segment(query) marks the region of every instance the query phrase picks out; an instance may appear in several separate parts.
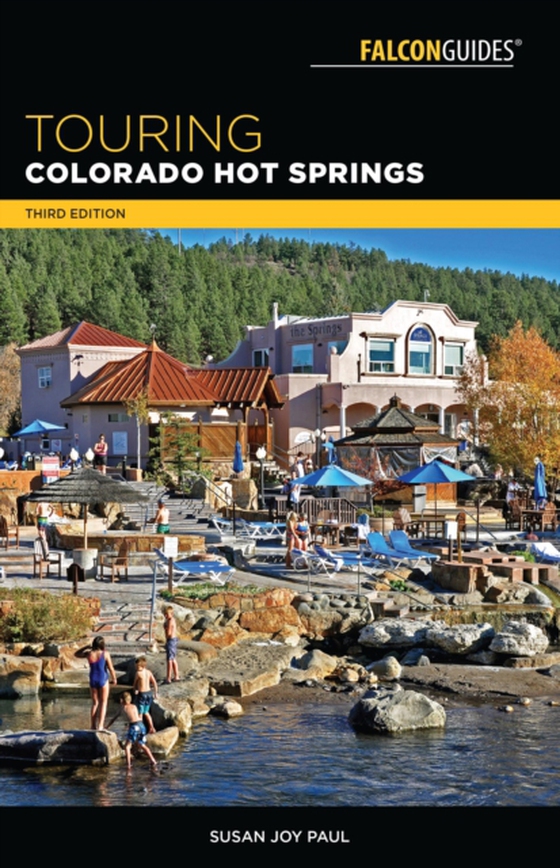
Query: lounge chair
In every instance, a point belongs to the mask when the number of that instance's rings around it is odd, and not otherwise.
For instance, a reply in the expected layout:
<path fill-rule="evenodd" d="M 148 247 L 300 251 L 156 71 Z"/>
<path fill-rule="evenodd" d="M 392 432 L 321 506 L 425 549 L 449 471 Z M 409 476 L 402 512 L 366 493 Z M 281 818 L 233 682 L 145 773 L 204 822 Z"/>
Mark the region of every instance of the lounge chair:
<path fill-rule="evenodd" d="M 202 578 L 212 581 L 220 585 L 224 585 L 226 580 L 232 576 L 235 571 L 229 564 L 225 564 L 219 561 L 192 561 L 184 560 L 173 560 L 173 575 L 172 579 L 174 586 L 188 580 L 198 580 Z M 170 558 L 161 550 L 156 548 L 153 552 L 156 556 L 156 567 L 164 578 L 168 578 Z"/>
<path fill-rule="evenodd" d="M 234 536 L 233 525 L 232 521 L 229 520 L 217 515 L 213 515 L 209 517 L 208 522 L 209 527 L 216 529 L 220 535 L 220 538 L 227 536 Z"/>
<path fill-rule="evenodd" d="M 550 542 L 538 542 L 532 544 L 531 551 L 535 555 L 537 562 L 544 563 L 549 563 L 556 564 L 560 563 L 560 551 Z"/>
<path fill-rule="evenodd" d="M 373 562 L 367 557 L 355 552 L 341 552 L 333 553 L 319 544 L 315 543 L 314 548 L 317 555 L 327 561 L 329 561 L 338 566 L 337 572 L 342 569 L 356 571 L 360 568 L 366 572 L 373 567 L 379 567 L 378 563 Z"/>
<path fill-rule="evenodd" d="M 248 522 L 241 518 L 238 523 L 238 528 L 235 535 L 240 538 L 259 540 L 274 540 L 283 541 L 285 537 L 285 524 L 275 524 L 271 522 Z"/>
<path fill-rule="evenodd" d="M 437 560 L 439 555 L 412 547 L 406 533 L 401 530 L 394 530 L 389 533 L 390 541 L 394 549 L 399 552 L 417 558 L 417 563 L 413 565 L 416 566 L 419 561 L 423 559 L 430 561 Z"/>
<path fill-rule="evenodd" d="M 307 551 L 303 551 L 294 549 L 291 553 L 292 565 L 295 570 L 302 571 L 309 571 L 315 573 L 325 573 L 330 579 L 340 570 L 342 563 L 340 559 L 335 564 L 331 558 L 324 558 L 314 553 Z"/>
<path fill-rule="evenodd" d="M 391 568 L 396 569 L 405 561 L 418 560 L 418 553 L 409 554 L 397 550 L 389 545 L 381 533 L 375 531 L 368 534 L 367 543 L 367 548 L 363 549 L 365 553 L 374 559 L 382 559 L 386 561 Z"/>

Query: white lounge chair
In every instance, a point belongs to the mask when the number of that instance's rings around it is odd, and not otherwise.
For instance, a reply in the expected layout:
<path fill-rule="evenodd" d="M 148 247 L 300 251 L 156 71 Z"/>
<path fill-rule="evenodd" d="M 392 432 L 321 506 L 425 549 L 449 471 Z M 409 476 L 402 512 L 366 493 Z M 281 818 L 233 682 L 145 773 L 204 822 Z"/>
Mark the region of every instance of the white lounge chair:
<path fill-rule="evenodd" d="M 180 584 L 188 580 L 195 580 L 206 579 L 220 585 L 224 585 L 227 579 L 232 577 L 236 569 L 219 561 L 201 561 L 177 560 L 173 559 L 173 573 L 172 580 L 174 585 Z M 162 550 L 155 548 L 154 553 L 156 557 L 156 566 L 162 577 L 166 579 L 169 573 L 170 558 Z"/>
<path fill-rule="evenodd" d="M 243 519 L 239 519 L 236 533 L 236 537 L 255 540 L 274 540 L 283 541 L 285 537 L 285 524 L 275 524 L 271 522 L 248 522 Z"/>

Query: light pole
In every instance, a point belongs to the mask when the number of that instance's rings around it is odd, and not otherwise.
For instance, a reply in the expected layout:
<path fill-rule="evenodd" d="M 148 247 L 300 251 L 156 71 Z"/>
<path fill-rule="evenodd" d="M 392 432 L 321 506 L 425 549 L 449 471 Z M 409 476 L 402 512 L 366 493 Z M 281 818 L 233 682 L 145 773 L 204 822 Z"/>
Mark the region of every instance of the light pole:
<path fill-rule="evenodd" d="M 263 509 L 265 508 L 264 492 L 264 461 L 266 457 L 267 452 L 264 446 L 260 445 L 256 452 L 256 456 L 260 464 L 260 508 Z"/>
<path fill-rule="evenodd" d="M 69 454 L 71 465 L 71 472 L 73 472 L 75 468 L 75 464 L 79 459 L 79 454 L 75 447 L 72 447 Z"/>

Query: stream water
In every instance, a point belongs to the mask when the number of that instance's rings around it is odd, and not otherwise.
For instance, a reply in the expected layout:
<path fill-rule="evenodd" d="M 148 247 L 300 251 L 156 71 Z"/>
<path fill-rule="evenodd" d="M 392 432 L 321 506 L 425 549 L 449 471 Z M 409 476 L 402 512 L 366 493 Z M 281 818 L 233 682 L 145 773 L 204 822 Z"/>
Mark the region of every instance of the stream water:
<path fill-rule="evenodd" d="M 122 764 L 101 768 L 0 768 L 0 806 L 159 806 L 234 807 L 469 806 L 556 806 L 560 804 L 560 707 L 549 707 L 544 700 L 537 700 L 527 708 L 516 706 L 513 714 L 505 714 L 490 706 L 449 708 L 446 729 L 391 737 L 357 734 L 346 723 L 352 700 L 347 703 L 252 705 L 243 717 L 227 721 L 210 717 L 196 722 L 189 737 L 161 764 L 159 773 L 151 773 L 146 762 L 138 759 L 129 775 Z M 44 702 L 36 700 L 0 701 L 1 730 L 83 728 L 88 719 L 89 701 L 67 697 Z"/>

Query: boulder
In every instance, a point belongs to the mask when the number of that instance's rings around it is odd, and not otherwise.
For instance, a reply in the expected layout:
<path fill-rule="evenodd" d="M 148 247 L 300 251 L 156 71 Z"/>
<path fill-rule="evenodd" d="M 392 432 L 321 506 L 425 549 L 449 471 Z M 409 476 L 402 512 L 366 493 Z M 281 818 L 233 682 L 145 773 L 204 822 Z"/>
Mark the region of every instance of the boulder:
<path fill-rule="evenodd" d="M 527 598 L 531 595 L 531 586 L 523 582 L 510 583 L 503 582 L 496 583 L 489 587 L 484 596 L 484 601 L 490 603 L 521 603 L 526 602 Z"/>
<path fill-rule="evenodd" d="M 390 647 L 410 647 L 425 644 L 427 630 L 433 628 L 436 623 L 445 626 L 440 622 L 434 622 L 430 620 L 410 619 L 393 619 L 389 618 L 380 620 L 366 626 L 359 634 L 359 641 L 362 645 L 379 648 Z"/>
<path fill-rule="evenodd" d="M 177 727 L 180 736 L 186 736 L 189 732 L 192 726 L 192 711 L 188 698 L 177 695 L 177 691 L 173 696 L 166 693 L 162 696 L 161 690 L 158 699 L 153 701 L 150 712 L 155 728 L 159 731 L 169 727 Z M 170 688 L 179 688 L 180 685 L 169 685 Z"/>
<path fill-rule="evenodd" d="M 147 742 L 148 746 L 154 755 L 167 756 L 176 744 L 180 735 L 178 727 L 174 726 L 169 726 L 155 733 L 147 736 Z"/>
<path fill-rule="evenodd" d="M 427 642 L 449 654 L 458 655 L 465 655 L 482 649 L 488 646 L 495 634 L 493 627 L 488 623 L 478 624 L 469 624 L 449 626 L 436 622 L 427 630 L 426 635 Z"/>
<path fill-rule="evenodd" d="M 544 652 L 548 646 L 548 639 L 540 628 L 531 624 L 512 620 L 506 623 L 503 629 L 495 636 L 490 645 L 490 650 L 500 654 L 517 657 L 533 657 Z"/>
<path fill-rule="evenodd" d="M 289 667 L 294 650 L 286 645 L 243 642 L 235 646 L 223 650 L 217 659 L 200 668 L 201 674 L 208 678 L 211 685 L 219 695 L 242 696 L 250 695 L 266 687 L 273 686 L 279 683 L 281 671 Z"/>
<path fill-rule="evenodd" d="M 116 734 L 108 731 L 73 730 L 65 731 L 21 732 L 9 735 L 0 736 L 0 763 L 8 763 L 20 762 L 24 764 L 68 764 L 105 765 L 120 759 L 123 755 Z"/>
<path fill-rule="evenodd" d="M 380 681 L 394 681 L 399 679 L 403 670 L 397 659 L 393 656 L 388 656 L 375 662 L 367 668 L 374 673 Z"/>
<path fill-rule="evenodd" d="M 208 700 L 210 703 L 210 714 L 228 719 L 234 717 L 240 716 L 244 714 L 244 709 L 240 704 L 231 698 L 215 697 L 214 699 Z"/>
<path fill-rule="evenodd" d="M 42 661 L 36 657 L 4 655 L 0 655 L 0 697 L 7 698 L 16 698 L 33 695 L 37 695 L 41 687 Z"/>
<path fill-rule="evenodd" d="M 290 605 L 280 607 L 278 606 L 271 608 L 259 608 L 252 611 L 241 612 L 239 619 L 239 625 L 245 630 L 252 632 L 275 634 L 288 625 L 297 628 L 301 626 L 299 617 L 295 608 Z"/>
<path fill-rule="evenodd" d="M 391 690 L 381 688 L 367 692 L 352 709 L 349 716 L 349 722 L 355 729 L 371 732 L 396 734 L 414 730 L 440 728 L 445 727 L 446 717 L 444 707 L 415 691 Z"/>
<path fill-rule="evenodd" d="M 296 668 L 303 671 L 305 678 L 325 679 L 335 671 L 340 663 L 338 659 L 319 650 L 315 649 L 302 655 L 296 662 Z"/>

